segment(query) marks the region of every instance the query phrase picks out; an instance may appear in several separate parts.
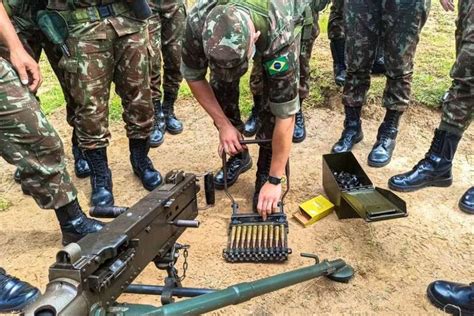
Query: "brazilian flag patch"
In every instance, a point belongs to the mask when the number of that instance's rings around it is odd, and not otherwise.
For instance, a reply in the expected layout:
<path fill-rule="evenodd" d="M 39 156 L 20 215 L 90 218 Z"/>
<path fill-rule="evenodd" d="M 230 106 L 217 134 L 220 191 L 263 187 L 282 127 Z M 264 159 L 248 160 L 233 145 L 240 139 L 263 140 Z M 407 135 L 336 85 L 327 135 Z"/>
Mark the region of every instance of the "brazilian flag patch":
<path fill-rule="evenodd" d="M 265 67 L 267 70 L 270 76 L 281 74 L 286 72 L 289 68 L 289 62 L 287 57 L 283 56 L 282 56 L 275 59 L 265 62 Z"/>

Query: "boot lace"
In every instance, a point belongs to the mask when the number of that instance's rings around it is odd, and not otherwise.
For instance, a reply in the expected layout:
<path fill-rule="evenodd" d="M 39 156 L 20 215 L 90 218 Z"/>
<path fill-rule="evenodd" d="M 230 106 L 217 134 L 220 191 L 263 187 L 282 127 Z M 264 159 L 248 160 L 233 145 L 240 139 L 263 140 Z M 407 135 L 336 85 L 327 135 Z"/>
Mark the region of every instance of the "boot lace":
<path fill-rule="evenodd" d="M 136 149 L 132 151 L 132 160 L 136 162 L 138 169 L 142 170 L 143 171 L 149 169 L 153 169 L 152 161 L 150 160 L 145 151 L 140 148 L 134 148 Z"/>
<path fill-rule="evenodd" d="M 399 118 L 398 114 L 392 114 L 394 115 L 389 115 L 384 121 L 381 127 L 380 135 L 379 140 L 383 143 L 387 142 L 393 138 L 393 135 L 397 128 L 397 123 Z"/>
<path fill-rule="evenodd" d="M 95 178 L 95 182 L 97 186 L 108 186 L 109 171 L 106 163 L 103 157 L 99 154 L 94 153 L 91 158 L 92 166 L 94 172 Z"/>
<path fill-rule="evenodd" d="M 442 141 L 440 137 L 435 136 L 432 142 L 428 151 L 425 155 L 425 157 L 416 164 L 414 168 L 415 169 L 426 166 L 426 165 L 431 164 L 431 160 L 430 157 L 431 153 L 437 153 L 441 151 L 442 147 Z"/>
<path fill-rule="evenodd" d="M 230 171 L 233 165 L 239 162 L 237 161 L 243 159 L 239 156 L 241 155 L 233 155 L 235 156 L 231 156 L 226 163 L 226 167 L 228 171 Z"/>
<path fill-rule="evenodd" d="M 295 125 L 300 126 L 304 124 L 304 119 L 302 114 L 301 111 L 299 112 L 295 115 Z"/>

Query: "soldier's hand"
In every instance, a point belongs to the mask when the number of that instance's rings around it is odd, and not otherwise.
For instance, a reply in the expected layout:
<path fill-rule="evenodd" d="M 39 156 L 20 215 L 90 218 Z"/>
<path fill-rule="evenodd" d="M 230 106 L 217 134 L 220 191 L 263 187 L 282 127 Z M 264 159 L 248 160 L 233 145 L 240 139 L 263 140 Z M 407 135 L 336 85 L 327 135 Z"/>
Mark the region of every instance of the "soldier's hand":
<path fill-rule="evenodd" d="M 219 154 L 221 157 L 223 152 L 229 155 L 234 155 L 247 149 L 246 145 L 241 145 L 240 142 L 243 138 L 242 134 L 234 127 L 229 124 L 219 129 L 219 137 L 220 141 L 219 148 Z"/>
<path fill-rule="evenodd" d="M 262 216 L 263 220 L 266 220 L 267 216 L 273 213 L 278 213 L 278 204 L 280 201 L 282 190 L 281 184 L 276 185 L 266 182 L 261 189 L 259 196 L 257 207 L 258 213 Z"/>
<path fill-rule="evenodd" d="M 440 0 L 440 3 L 442 7 L 443 7 L 445 11 L 454 11 L 455 7 L 454 6 L 453 0 Z"/>
<path fill-rule="evenodd" d="M 27 85 L 30 91 L 36 92 L 42 83 L 42 79 L 40 71 L 39 66 L 33 58 L 23 49 L 18 49 L 10 52 L 10 60 L 18 75 L 23 85 Z"/>

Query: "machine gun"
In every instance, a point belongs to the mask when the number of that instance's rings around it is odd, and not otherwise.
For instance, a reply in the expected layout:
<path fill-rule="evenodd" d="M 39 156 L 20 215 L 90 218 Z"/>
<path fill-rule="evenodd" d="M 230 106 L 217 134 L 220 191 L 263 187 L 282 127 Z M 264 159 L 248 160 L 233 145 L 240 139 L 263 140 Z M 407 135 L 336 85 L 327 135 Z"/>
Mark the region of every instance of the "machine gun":
<path fill-rule="evenodd" d="M 169 315 L 198 314 L 214 310 L 228 305 L 241 303 L 254 297 L 321 276 L 326 276 L 337 281 L 348 281 L 352 276 L 354 271 L 341 259 L 320 262 L 316 256 L 304 255 L 315 259 L 317 264 L 252 282 L 238 284 L 219 291 L 210 289 L 192 288 L 183 288 L 175 265 L 178 258 L 178 251 L 183 249 L 185 260 L 188 246 L 175 243 L 187 227 L 198 227 L 200 223 L 195 220 L 198 213 L 197 195 L 199 188 L 196 175 L 182 172 L 171 172 L 165 178 L 165 183 L 130 208 L 96 209 L 92 213 L 99 217 L 118 216 L 100 231 L 89 235 L 78 242 L 70 244 L 58 252 L 55 263 L 50 267 L 48 284 L 44 295 L 26 309 L 23 314 L 29 316 L 86 315 L 130 316 L 137 315 Z M 131 284 L 150 262 L 154 262 L 157 267 L 168 272 L 164 286 Z M 120 304 L 115 301 L 124 293 L 161 295 L 163 307 L 134 304 Z M 173 296 L 193 298 L 174 303 Z M 336 279 L 342 275 L 347 279 Z M 213 195 L 208 192 L 207 197 Z"/>
<path fill-rule="evenodd" d="M 197 193 L 200 189 L 195 175 L 182 172 L 170 172 L 165 178 L 165 183 L 153 191 L 130 208 L 114 212 L 98 210 L 94 213 L 109 212 L 119 216 L 105 226 L 101 231 L 87 236 L 77 243 L 72 243 L 58 252 L 55 263 L 49 269 L 49 281 L 45 293 L 38 301 L 25 311 L 25 315 L 86 315 L 95 310 L 103 310 L 114 305 L 116 299 L 125 292 L 132 282 L 150 262 L 154 262 L 158 268 L 167 270 L 168 276 L 162 289 L 169 298 L 162 303 L 172 302 L 173 288 L 182 286 L 174 266 L 180 249 L 186 250 L 187 246 L 180 245 L 175 242 L 187 227 L 199 227 L 199 222 L 195 220 L 198 213 Z M 140 293 L 147 289 L 131 285 L 131 290 Z M 208 293 L 204 290 L 196 292 L 199 294 Z"/>

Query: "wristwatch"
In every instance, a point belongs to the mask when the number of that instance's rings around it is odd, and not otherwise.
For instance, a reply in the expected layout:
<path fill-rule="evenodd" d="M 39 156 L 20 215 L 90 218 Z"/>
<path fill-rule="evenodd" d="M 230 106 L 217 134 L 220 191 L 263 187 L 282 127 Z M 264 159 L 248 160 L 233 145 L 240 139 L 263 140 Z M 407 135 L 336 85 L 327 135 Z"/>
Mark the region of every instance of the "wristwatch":
<path fill-rule="evenodd" d="M 278 185 L 285 181 L 286 179 L 285 177 L 279 178 L 271 176 L 268 177 L 268 181 L 270 184 L 277 185 Z"/>

